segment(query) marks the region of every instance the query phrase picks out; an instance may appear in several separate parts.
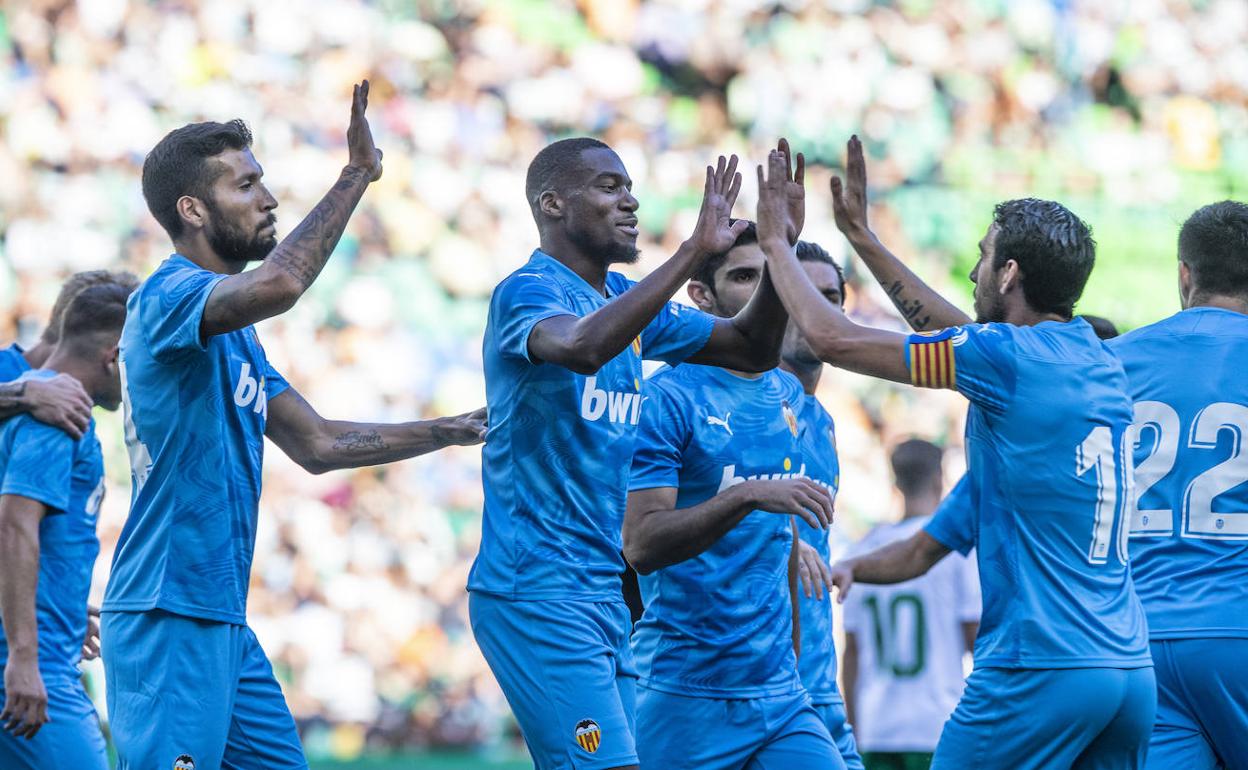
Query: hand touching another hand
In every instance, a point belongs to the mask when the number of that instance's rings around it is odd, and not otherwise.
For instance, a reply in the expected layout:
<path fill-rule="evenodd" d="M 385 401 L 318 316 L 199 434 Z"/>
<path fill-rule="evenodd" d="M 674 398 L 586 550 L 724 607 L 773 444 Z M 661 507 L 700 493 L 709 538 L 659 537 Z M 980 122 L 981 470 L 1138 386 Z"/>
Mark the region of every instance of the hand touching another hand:
<path fill-rule="evenodd" d="M 740 235 L 748 227 L 748 222 L 741 220 L 731 223 L 731 211 L 741 188 L 741 176 L 737 171 L 738 157 L 734 154 L 727 159 L 720 156 L 715 167 L 707 166 L 704 195 L 697 222 L 688 243 L 703 257 L 725 252 L 730 249 Z"/>
<path fill-rule="evenodd" d="M 804 541 L 800 541 L 798 545 L 799 549 L 799 579 L 804 593 L 807 598 L 823 599 L 825 594 L 825 587 L 830 591 L 833 586 L 831 569 L 827 562 L 822 559 L 816 549 Z"/>
<path fill-rule="evenodd" d="M 804 155 L 798 154 L 795 173 L 787 140 L 781 140 L 777 148 L 769 153 L 766 170 L 762 164 L 757 167 L 759 194 L 757 213 L 757 233 L 760 242 L 781 238 L 791 246 L 796 244 L 804 224 L 805 205 L 804 200 Z"/>

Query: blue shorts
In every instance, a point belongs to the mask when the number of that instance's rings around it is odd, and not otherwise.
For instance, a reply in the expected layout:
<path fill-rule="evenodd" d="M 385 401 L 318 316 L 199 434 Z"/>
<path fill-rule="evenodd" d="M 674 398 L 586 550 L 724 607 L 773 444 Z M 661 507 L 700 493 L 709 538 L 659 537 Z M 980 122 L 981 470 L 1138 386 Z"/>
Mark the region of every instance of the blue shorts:
<path fill-rule="evenodd" d="M 1138 770 L 1143 767 L 1156 707 L 1156 684 L 1152 667 L 1137 668 L 1017 669 L 983 668 L 972 671 L 960 702 L 941 733 L 931 770 Z"/>
<path fill-rule="evenodd" d="M 98 716 L 80 681 L 45 679 L 44 683 L 48 698 L 48 722 L 44 724 L 32 739 L 19 738 L 0 728 L 0 767 L 4 770 L 104 770 L 108 768 L 106 747 Z M 5 693 L 0 682 L 0 703 L 4 703 Z"/>
<path fill-rule="evenodd" d="M 624 602 L 536 601 L 513 601 L 474 591 L 469 598 L 470 621 L 476 641 L 506 697 L 524 737 L 537 770 L 603 770 L 637 764 L 634 711 L 637 674 L 629 641 L 631 618 Z"/>
<path fill-rule="evenodd" d="M 720 699 L 679 695 L 639 686 L 637 710 L 638 751 L 642 770 L 793 770 L 799 768 L 816 768 L 820 770 L 844 770 L 845 766 L 832 740 L 804 690 L 783 696 L 743 699 Z"/>
<path fill-rule="evenodd" d="M 1150 744 L 1147 767 L 1151 770 L 1234 768 L 1248 768 L 1248 639 L 1211 638 L 1154 641 L 1151 645 L 1158 685 L 1158 711 Z"/>
<path fill-rule="evenodd" d="M 111 730 L 119 761 L 117 770 L 170 770 L 178 762 L 202 769 L 263 768 L 267 770 L 306 770 L 307 766 L 293 720 L 270 665 L 252 631 L 245 626 L 209 621 L 154 610 L 143 612 L 103 612 L 101 624 L 101 641 Z"/>
<path fill-rule="evenodd" d="M 851 726 L 847 720 L 847 716 L 843 701 L 839 700 L 831 703 L 816 704 L 814 708 L 827 729 L 835 744 L 838 751 L 848 770 L 865 770 L 862 759 L 859 753 Z"/>

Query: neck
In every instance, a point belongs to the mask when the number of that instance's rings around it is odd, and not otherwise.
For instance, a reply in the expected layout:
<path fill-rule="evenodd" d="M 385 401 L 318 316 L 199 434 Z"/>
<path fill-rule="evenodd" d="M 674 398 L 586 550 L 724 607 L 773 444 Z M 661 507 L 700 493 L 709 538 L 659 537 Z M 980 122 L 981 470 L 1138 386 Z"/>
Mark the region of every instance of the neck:
<path fill-rule="evenodd" d="M 783 370 L 792 374 L 798 379 L 807 395 L 814 395 L 821 377 L 823 370 L 822 364 L 808 367 L 795 364 L 788 359 L 782 359 L 780 366 Z"/>
<path fill-rule="evenodd" d="M 215 273 L 231 275 L 242 272 L 245 262 L 226 260 L 217 255 L 201 232 L 186 238 L 175 240 L 174 247 L 177 253 L 191 261 L 200 267 Z"/>
<path fill-rule="evenodd" d="M 1008 311 L 1006 315 L 1006 322 L 1016 326 L 1030 326 L 1049 321 L 1068 322 L 1072 320 L 1055 313 L 1044 313 L 1033 310 L 1025 304 L 1019 304 Z"/>
<path fill-rule="evenodd" d="M 1194 297 L 1185 308 L 1217 308 L 1248 315 L 1248 298 L 1236 297 L 1225 295 L 1206 295 Z"/>
<path fill-rule="evenodd" d="M 561 233 L 542 232 L 540 240 L 540 248 L 545 253 L 569 268 L 600 293 L 605 294 L 605 282 L 609 266 L 593 256 L 585 252 Z"/>
<path fill-rule="evenodd" d="M 903 520 L 930 515 L 939 504 L 940 496 L 938 492 L 904 495 L 903 512 Z"/>
<path fill-rule="evenodd" d="M 98 384 L 95 382 L 94 369 L 88 362 L 76 357 L 58 346 L 47 359 L 40 368 L 45 369 L 72 376 L 80 382 L 87 393 L 91 395 L 94 403 Z"/>
<path fill-rule="evenodd" d="M 50 356 L 54 349 L 53 345 L 41 340 L 29 350 L 23 352 L 23 356 L 30 367 L 35 369 L 44 368 Z"/>

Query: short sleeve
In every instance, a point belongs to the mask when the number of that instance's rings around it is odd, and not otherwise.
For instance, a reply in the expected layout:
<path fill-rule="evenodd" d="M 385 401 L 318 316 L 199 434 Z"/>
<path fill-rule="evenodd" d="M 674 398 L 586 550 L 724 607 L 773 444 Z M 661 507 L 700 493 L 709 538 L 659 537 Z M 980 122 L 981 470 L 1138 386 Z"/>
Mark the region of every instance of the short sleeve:
<path fill-rule="evenodd" d="M 551 277 L 534 272 L 518 272 L 507 279 L 497 288 L 493 298 L 491 312 L 496 331 L 497 343 L 502 354 L 521 358 L 532 363 L 540 363 L 531 357 L 528 347 L 529 336 L 536 325 L 543 320 L 556 316 L 577 314 L 568 301 L 564 291 Z"/>
<path fill-rule="evenodd" d="M 1006 408 L 1016 388 L 1017 367 L 1013 347 L 1013 328 L 1005 324 L 971 324 L 963 326 L 952 327 L 930 334 L 914 334 L 907 338 L 906 361 L 914 385 L 920 387 L 957 390 L 974 403 L 992 412 L 999 413 Z"/>
<path fill-rule="evenodd" d="M 19 423 L 13 426 L 12 449 L 0 486 L 0 495 L 19 495 L 42 503 L 57 512 L 62 512 L 68 507 L 75 449 L 74 440 L 62 430 L 24 416 Z"/>
<path fill-rule="evenodd" d="M 658 488 L 679 487 L 679 473 L 682 466 L 682 458 L 689 439 L 689 424 L 682 409 L 678 408 L 674 396 L 650 380 L 644 386 L 648 399 L 643 405 L 634 451 L 629 484 L 629 491 Z"/>
<path fill-rule="evenodd" d="M 647 325 L 640 336 L 640 354 L 643 359 L 661 361 L 673 366 L 680 364 L 701 350 L 709 339 L 715 322 L 715 318 L 692 307 L 669 301 Z M 608 278 L 610 287 L 617 295 L 631 288 L 634 283 L 613 272 Z"/>
<path fill-rule="evenodd" d="M 971 552 L 957 562 L 957 581 L 958 594 L 956 610 L 959 622 L 978 622 L 980 618 L 982 609 L 982 602 L 981 589 L 975 553 Z"/>
<path fill-rule="evenodd" d="M 290 386 L 283 376 L 269 363 L 266 360 L 265 381 L 266 400 L 271 400 L 287 390 Z"/>
<path fill-rule="evenodd" d="M 929 535 L 945 546 L 966 556 L 975 545 L 975 516 L 974 503 L 970 490 L 969 476 L 964 476 L 942 501 L 933 516 L 924 529 Z"/>
<path fill-rule="evenodd" d="M 202 316 L 209 297 L 216 286 L 228 276 L 197 268 L 173 268 L 155 276 L 140 290 L 138 310 L 145 338 L 155 359 L 166 361 L 186 351 L 202 351 L 207 348 L 200 332 Z"/>

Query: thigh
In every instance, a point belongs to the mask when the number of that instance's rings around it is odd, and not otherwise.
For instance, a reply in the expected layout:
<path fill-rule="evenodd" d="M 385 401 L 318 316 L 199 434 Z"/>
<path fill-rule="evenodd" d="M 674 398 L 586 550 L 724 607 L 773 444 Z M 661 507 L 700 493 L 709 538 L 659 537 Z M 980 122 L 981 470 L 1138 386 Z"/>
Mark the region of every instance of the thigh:
<path fill-rule="evenodd" d="M 852 729 L 847 720 L 847 716 L 843 703 L 817 704 L 815 708 L 831 737 L 840 755 L 848 770 L 864 770 L 863 760 L 858 750 Z"/>
<path fill-rule="evenodd" d="M 227 770 L 257 768 L 268 770 L 304 770 L 308 767 L 294 722 L 268 660 L 251 630 L 243 627 L 243 653 L 222 767 Z"/>
<path fill-rule="evenodd" d="M 101 622 L 101 639 L 111 734 L 118 756 L 117 770 L 168 770 L 172 767 L 219 767 L 224 752 L 238 671 L 238 626 L 199 620 L 160 611 L 140 612 L 105 612 Z"/>
<path fill-rule="evenodd" d="M 1171 643 L 1174 667 L 1179 673 L 1181 685 L 1185 688 L 1188 709 L 1202 729 L 1218 758 L 1229 768 L 1248 768 L 1248 639 L 1211 638 L 1207 639 L 1175 640 Z"/>
<path fill-rule="evenodd" d="M 1137 669 L 1122 670 L 1120 674 L 1124 681 L 1123 695 L 1119 709 L 1107 726 L 1102 730 L 1074 763 L 1075 770 L 1143 770 L 1157 708 L 1157 686 L 1153 667 Z M 1190 765 L 1180 765 L 1190 770 Z"/>
<path fill-rule="evenodd" d="M 846 766 L 826 726 L 804 692 L 792 697 L 760 699 L 766 712 L 765 720 L 770 729 L 765 744 L 752 756 L 746 770 L 789 770 L 793 768 L 826 768 L 830 770 L 845 770 Z"/>
<path fill-rule="evenodd" d="M 627 622 L 627 609 L 621 602 L 619 618 L 612 605 L 602 606 L 589 602 L 514 602 L 478 593 L 470 594 L 470 616 L 475 639 L 510 705 L 538 770 L 603 770 L 637 764 L 632 708 L 634 673 L 628 670 L 619 643 L 626 633 L 615 626 Z"/>
<path fill-rule="evenodd" d="M 668 770 L 742 770 L 751 756 L 767 739 L 762 710 L 755 701 L 692 697 L 659 691 L 639 686 L 637 700 L 637 742 L 640 765 L 644 769 L 661 768 Z"/>
<path fill-rule="evenodd" d="M 76 770 L 108 770 L 107 753 L 98 717 L 92 704 L 79 682 L 45 682 L 48 698 L 48 710 L 49 720 L 32 739 L 17 738 L 7 731 L 0 730 L 0 768 L 7 770 L 62 770 L 67 767 Z M 0 689 L 0 703 L 5 695 Z"/>
<path fill-rule="evenodd" d="M 1148 749 L 1146 768 L 1150 770 L 1171 770 L 1175 768 L 1187 768 L 1191 770 L 1213 770 L 1219 766 L 1211 745 L 1188 702 L 1185 692 L 1184 675 L 1173 654 L 1174 641 L 1156 641 L 1150 645 L 1156 669 L 1157 693 L 1157 709 Z"/>

